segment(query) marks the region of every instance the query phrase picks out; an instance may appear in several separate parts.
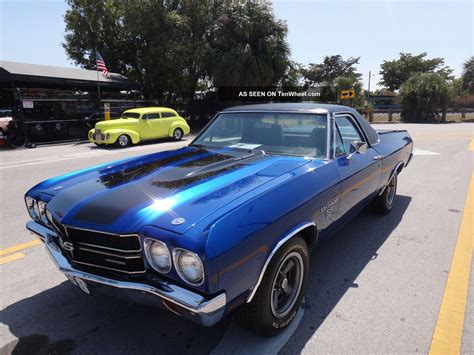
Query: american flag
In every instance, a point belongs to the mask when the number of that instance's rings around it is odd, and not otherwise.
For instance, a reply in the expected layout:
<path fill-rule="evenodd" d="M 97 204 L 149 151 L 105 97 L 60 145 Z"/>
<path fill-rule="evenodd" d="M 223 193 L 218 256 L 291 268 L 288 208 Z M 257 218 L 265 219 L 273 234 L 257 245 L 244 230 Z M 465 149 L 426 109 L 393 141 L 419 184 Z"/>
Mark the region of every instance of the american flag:
<path fill-rule="evenodd" d="M 96 51 L 96 64 L 97 70 L 99 70 L 104 74 L 102 75 L 108 76 L 109 71 L 108 70 L 104 61 L 100 54 Z"/>

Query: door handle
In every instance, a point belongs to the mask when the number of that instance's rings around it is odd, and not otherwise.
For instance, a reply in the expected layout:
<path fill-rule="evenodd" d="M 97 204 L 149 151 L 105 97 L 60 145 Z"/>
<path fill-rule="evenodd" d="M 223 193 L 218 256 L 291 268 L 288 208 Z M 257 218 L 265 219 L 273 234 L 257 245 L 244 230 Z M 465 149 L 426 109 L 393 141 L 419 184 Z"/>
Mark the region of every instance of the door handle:
<path fill-rule="evenodd" d="M 383 156 L 379 155 L 376 156 L 372 159 L 375 161 L 382 160 Z"/>

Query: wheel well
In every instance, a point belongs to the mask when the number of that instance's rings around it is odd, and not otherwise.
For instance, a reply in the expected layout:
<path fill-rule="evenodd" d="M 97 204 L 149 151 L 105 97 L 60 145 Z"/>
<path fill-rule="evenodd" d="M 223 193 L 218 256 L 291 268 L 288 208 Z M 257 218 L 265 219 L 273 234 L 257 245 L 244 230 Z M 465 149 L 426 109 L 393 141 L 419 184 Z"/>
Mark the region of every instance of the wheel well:
<path fill-rule="evenodd" d="M 318 237 L 318 231 L 316 226 L 314 225 L 310 225 L 298 233 L 305 241 L 308 247 L 308 250 L 311 250 L 315 245 L 317 241 Z"/>

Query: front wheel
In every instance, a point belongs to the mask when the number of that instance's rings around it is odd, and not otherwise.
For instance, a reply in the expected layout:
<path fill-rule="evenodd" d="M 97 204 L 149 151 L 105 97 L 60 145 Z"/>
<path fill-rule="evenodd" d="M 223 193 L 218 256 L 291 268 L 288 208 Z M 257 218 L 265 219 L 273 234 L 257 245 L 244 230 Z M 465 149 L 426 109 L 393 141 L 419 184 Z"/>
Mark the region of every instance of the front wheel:
<path fill-rule="evenodd" d="M 180 128 L 176 128 L 173 132 L 173 138 L 177 141 L 181 140 L 182 139 L 184 134 L 182 130 Z"/>
<path fill-rule="evenodd" d="M 300 306 L 306 286 L 309 263 L 309 258 L 307 245 L 303 239 L 299 237 L 293 237 L 275 254 L 270 263 L 259 287 L 253 299 L 250 303 L 245 304 L 237 311 L 237 320 L 243 326 L 260 335 L 269 337 L 275 335 L 287 327 L 291 322 L 295 316 Z"/>
<path fill-rule="evenodd" d="M 396 194 L 398 177 L 396 173 L 394 173 L 389 182 L 385 188 L 382 194 L 378 196 L 374 199 L 374 207 L 376 212 L 382 214 L 387 214 L 391 211 L 393 207 Z"/>
<path fill-rule="evenodd" d="M 121 148 L 124 148 L 130 145 L 130 141 L 131 143 L 129 136 L 128 136 L 124 134 L 122 135 L 121 135 L 117 138 L 116 145 Z"/>

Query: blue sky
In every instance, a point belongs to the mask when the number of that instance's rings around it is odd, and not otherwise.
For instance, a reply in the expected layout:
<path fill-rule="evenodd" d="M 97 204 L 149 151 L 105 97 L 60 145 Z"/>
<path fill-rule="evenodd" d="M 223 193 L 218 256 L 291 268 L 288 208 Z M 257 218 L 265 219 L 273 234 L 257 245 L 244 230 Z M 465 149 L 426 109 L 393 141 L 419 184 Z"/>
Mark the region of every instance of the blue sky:
<path fill-rule="evenodd" d="M 333 0 L 273 0 L 274 13 L 278 18 L 286 21 L 289 29 L 288 38 L 293 58 L 300 63 L 320 62 L 325 55 L 340 54 L 345 58 L 361 56 L 359 69 L 364 75 L 364 83 L 366 88 L 369 69 L 373 74 L 371 87 L 380 80 L 378 74 L 382 60 L 396 58 L 399 52 L 410 52 L 416 54 L 427 51 L 429 57 L 444 57 L 446 64 L 454 68 L 456 77 L 461 74 L 462 63 L 473 54 L 474 44 L 474 6 L 471 0 L 440 1 L 436 0 L 427 1 L 391 0 L 374 1 L 358 0 L 349 1 Z M 63 14 L 67 8 L 65 1 L 59 0 L 0 0 L 0 59 L 30 63 L 63 66 L 73 66 L 72 62 L 68 60 L 61 44 L 64 34 Z"/>

